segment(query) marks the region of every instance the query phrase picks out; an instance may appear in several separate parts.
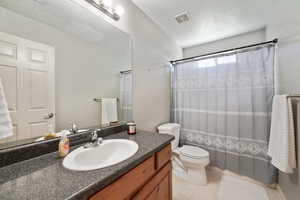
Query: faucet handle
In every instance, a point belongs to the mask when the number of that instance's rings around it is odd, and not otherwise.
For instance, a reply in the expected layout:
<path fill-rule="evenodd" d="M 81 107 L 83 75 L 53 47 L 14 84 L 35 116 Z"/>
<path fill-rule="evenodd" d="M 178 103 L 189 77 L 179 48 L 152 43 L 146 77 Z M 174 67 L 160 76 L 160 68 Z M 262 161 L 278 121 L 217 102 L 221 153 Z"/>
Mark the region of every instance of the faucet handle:
<path fill-rule="evenodd" d="M 98 137 L 98 131 L 100 131 L 100 129 L 96 129 L 90 133 L 90 142 L 88 142 L 88 143 L 84 145 L 84 149 L 85 148 L 95 147 L 102 143 L 103 139 L 104 138 Z"/>
<path fill-rule="evenodd" d="M 97 140 L 98 139 L 98 135 L 97 132 L 99 132 L 95 129 L 91 134 L 91 140 L 92 142 Z"/>

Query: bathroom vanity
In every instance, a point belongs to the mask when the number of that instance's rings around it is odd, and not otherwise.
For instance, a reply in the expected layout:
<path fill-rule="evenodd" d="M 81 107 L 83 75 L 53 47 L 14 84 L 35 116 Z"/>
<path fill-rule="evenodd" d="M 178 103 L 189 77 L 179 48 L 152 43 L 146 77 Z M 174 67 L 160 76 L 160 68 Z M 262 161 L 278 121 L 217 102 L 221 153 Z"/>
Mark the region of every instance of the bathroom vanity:
<path fill-rule="evenodd" d="M 105 139 L 125 139 L 135 141 L 139 147 L 138 151 L 130 158 L 118 164 L 100 169 L 88 171 L 75 171 L 67 169 L 62 165 L 63 159 L 58 157 L 57 152 L 53 152 L 29 159 L 13 163 L 0 168 L 0 199 L 10 200 L 23 199 L 37 200 L 52 199 L 64 200 L 67 199 L 76 199 L 104 200 L 111 199 L 115 200 L 122 199 L 143 199 L 172 200 L 172 189 L 171 184 L 172 180 L 170 159 L 171 157 L 171 149 L 170 142 L 174 139 L 171 135 L 158 134 L 140 131 L 135 136 L 129 136 L 126 131 L 115 133 L 111 133 L 104 137 L 100 131 L 99 136 Z M 76 149 L 86 143 L 82 143 L 72 148 Z M 15 156 L 11 154 L 10 157 Z"/>
<path fill-rule="evenodd" d="M 93 200 L 116 199 L 152 200 L 156 199 L 159 200 L 172 200 L 172 180 L 171 165 L 170 161 L 171 157 L 171 145 L 169 144 L 161 150 L 153 155 L 149 158 L 111 184 L 94 195 L 89 199 Z"/>

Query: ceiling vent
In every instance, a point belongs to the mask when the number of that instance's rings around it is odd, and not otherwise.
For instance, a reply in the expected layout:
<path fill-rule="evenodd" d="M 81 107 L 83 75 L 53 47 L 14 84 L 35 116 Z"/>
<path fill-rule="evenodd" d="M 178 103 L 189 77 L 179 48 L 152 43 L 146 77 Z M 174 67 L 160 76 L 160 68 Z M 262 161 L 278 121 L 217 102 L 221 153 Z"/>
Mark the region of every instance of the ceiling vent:
<path fill-rule="evenodd" d="M 179 14 L 174 17 L 178 24 L 179 24 L 189 21 L 189 16 L 187 12 L 186 11 L 184 12 Z"/>

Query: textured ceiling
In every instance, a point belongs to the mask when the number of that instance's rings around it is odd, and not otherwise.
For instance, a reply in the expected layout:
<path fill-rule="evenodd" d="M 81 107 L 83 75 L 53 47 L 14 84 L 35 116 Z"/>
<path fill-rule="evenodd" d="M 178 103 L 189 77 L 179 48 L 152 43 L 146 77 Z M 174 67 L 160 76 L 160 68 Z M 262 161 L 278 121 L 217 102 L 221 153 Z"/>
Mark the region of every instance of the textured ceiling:
<path fill-rule="evenodd" d="M 74 1 L 70 0 L 0 0 L 0 6 L 13 11 L 24 16 L 28 17 L 41 22 L 52 26 L 60 30 L 65 32 L 70 33 L 88 42 L 100 44 L 111 41 L 117 42 L 121 45 L 123 44 L 128 46 L 129 42 L 129 36 L 107 22 L 99 16 L 96 15 L 85 8 L 81 6 Z"/>
<path fill-rule="evenodd" d="M 213 41 L 259 29 L 267 26 L 271 23 L 275 23 L 285 18 L 292 20 L 296 18 L 300 19 L 299 10 L 300 4 L 300 0 L 132 0 L 135 4 L 147 14 L 151 18 L 182 47 L 186 47 Z M 180 24 L 175 21 L 174 16 L 185 11 L 189 12 L 190 21 Z"/>

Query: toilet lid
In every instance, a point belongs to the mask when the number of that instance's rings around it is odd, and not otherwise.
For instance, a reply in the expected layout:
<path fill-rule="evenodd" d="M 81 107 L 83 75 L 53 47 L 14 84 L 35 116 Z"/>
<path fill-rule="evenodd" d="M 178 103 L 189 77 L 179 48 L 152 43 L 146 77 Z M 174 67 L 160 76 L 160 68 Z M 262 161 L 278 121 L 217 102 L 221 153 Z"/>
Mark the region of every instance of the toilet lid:
<path fill-rule="evenodd" d="M 187 145 L 183 145 L 179 150 L 182 154 L 188 157 L 195 158 L 200 158 L 207 157 L 209 156 L 209 152 L 201 148 L 193 146 Z"/>
<path fill-rule="evenodd" d="M 168 131 L 166 132 L 171 131 L 175 129 L 179 129 L 180 127 L 180 125 L 175 123 L 168 123 L 164 124 L 158 127 L 158 130 L 163 131 Z"/>

